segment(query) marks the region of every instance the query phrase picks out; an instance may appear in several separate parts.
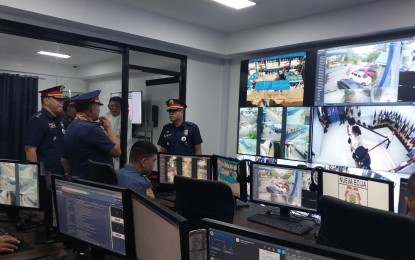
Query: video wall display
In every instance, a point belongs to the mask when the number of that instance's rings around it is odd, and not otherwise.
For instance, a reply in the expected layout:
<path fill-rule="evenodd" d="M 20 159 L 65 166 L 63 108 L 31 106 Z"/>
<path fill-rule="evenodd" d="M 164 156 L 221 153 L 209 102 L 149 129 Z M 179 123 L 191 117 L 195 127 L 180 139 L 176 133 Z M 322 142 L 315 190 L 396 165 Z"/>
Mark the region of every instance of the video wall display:
<path fill-rule="evenodd" d="M 248 75 L 246 89 L 247 93 L 246 97 L 247 105 L 263 107 L 288 106 L 299 106 L 303 105 L 304 87 L 305 64 L 306 56 L 306 52 L 295 53 L 252 59 L 248 61 Z"/>
<path fill-rule="evenodd" d="M 241 108 L 240 112 L 238 148 L 238 154 L 242 154 L 265 157 L 306 161 L 309 159 L 310 120 L 310 107 L 273 107 L 251 108 Z"/>
<path fill-rule="evenodd" d="M 355 104 L 373 105 L 397 103 L 406 104 L 414 104 L 415 100 L 415 38 L 404 38 L 400 39 L 370 43 L 361 45 L 352 45 L 318 50 L 317 53 L 315 106 L 336 105 L 357 105 Z"/>
<path fill-rule="evenodd" d="M 285 149 L 285 159 L 289 159 L 301 161 L 308 161 L 308 156 L 310 137 L 310 107 L 288 107 L 286 111 L 286 126 Z"/>
<path fill-rule="evenodd" d="M 335 106 L 333 107 L 317 107 L 313 108 L 313 118 L 312 153 L 313 155 L 312 162 L 330 165 L 337 165 L 346 167 L 367 169 L 388 172 L 415 173 L 415 120 L 413 116 L 415 113 L 415 106 Z"/>

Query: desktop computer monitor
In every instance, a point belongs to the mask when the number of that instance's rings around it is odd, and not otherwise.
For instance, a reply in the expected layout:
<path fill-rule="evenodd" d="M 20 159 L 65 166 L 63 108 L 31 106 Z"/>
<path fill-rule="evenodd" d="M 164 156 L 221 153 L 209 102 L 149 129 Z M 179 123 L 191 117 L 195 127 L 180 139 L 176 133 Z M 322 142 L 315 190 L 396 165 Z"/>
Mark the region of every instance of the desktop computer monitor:
<path fill-rule="evenodd" d="M 400 187 L 399 192 L 398 209 L 398 213 L 405 214 L 405 196 L 406 198 L 408 180 L 407 178 L 400 178 Z"/>
<path fill-rule="evenodd" d="M 15 221 L 18 216 L 18 209 L 35 209 L 39 210 L 43 209 L 43 196 L 42 192 L 45 188 L 45 179 L 41 175 L 41 163 L 27 162 L 20 162 L 13 160 L 4 160 L 0 160 L 0 209 L 4 209 L 8 216 L 4 216 L 5 220 Z"/>
<path fill-rule="evenodd" d="M 130 258 L 129 242 L 131 226 L 129 226 L 131 222 L 128 213 L 128 198 L 127 189 L 87 181 L 77 180 L 66 180 L 57 176 L 53 176 L 53 192 L 59 233 L 82 243 L 92 246 L 93 252 L 108 253 L 119 256 Z"/>
<path fill-rule="evenodd" d="M 240 259 L 260 260 L 261 259 L 306 259 L 310 260 L 331 259 L 376 259 L 370 257 L 346 251 L 308 243 L 286 239 L 287 238 L 277 237 L 239 226 L 209 219 L 203 219 L 203 224 L 207 231 L 207 259 L 223 260 Z"/>
<path fill-rule="evenodd" d="M 352 203 L 379 209 L 389 211 L 394 211 L 394 182 L 385 180 L 376 179 L 344 173 L 325 170 L 320 169 L 318 173 L 319 189 L 320 195 L 328 195 Z"/>
<path fill-rule="evenodd" d="M 211 156 L 205 155 L 195 155 L 164 153 L 159 153 L 157 163 L 158 161 L 158 168 L 159 178 L 160 184 L 172 184 L 175 182 L 173 180 L 175 175 L 183 176 L 197 179 L 212 180 L 211 165 Z"/>
<path fill-rule="evenodd" d="M 242 201 L 247 202 L 247 189 L 246 166 L 246 161 L 240 161 L 235 158 L 230 158 L 222 156 L 216 155 L 212 155 L 212 161 L 213 179 L 219 181 L 223 182 L 227 184 L 231 187 L 234 197 Z"/>
<path fill-rule="evenodd" d="M 189 259 L 189 250 L 188 227 L 187 220 L 183 217 L 153 200 L 131 190 L 131 197 L 133 229 L 135 240 L 134 244 L 136 259 L 185 259 Z"/>
<path fill-rule="evenodd" d="M 318 192 L 313 188 L 312 169 L 306 168 L 301 168 L 290 166 L 274 165 L 256 162 L 251 162 L 250 166 L 251 186 L 251 201 L 254 202 L 279 207 L 281 216 L 290 217 L 290 210 L 295 210 L 313 213 L 317 211 Z"/>

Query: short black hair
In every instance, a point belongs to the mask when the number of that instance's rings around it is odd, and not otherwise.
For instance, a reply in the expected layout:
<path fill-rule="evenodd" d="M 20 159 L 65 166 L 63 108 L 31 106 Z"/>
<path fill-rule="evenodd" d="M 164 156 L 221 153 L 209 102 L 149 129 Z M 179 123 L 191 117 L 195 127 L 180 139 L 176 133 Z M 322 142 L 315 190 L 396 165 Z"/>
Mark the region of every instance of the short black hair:
<path fill-rule="evenodd" d="M 158 151 L 156 147 L 153 143 L 145 141 L 138 141 L 133 144 L 133 145 L 130 152 L 129 161 L 132 162 L 137 162 L 142 159 L 147 158 L 158 153 Z"/>
<path fill-rule="evenodd" d="M 355 125 L 356 123 L 355 119 L 352 117 L 348 117 L 347 120 L 348 124 L 351 125 Z"/>
<path fill-rule="evenodd" d="M 415 173 L 412 173 L 408 180 L 407 187 L 407 196 L 412 197 L 410 198 L 415 198 Z"/>
<path fill-rule="evenodd" d="M 114 96 L 109 99 L 109 103 L 114 102 L 118 102 L 122 107 L 122 98 L 118 96 Z"/>
<path fill-rule="evenodd" d="M 360 135 L 362 134 L 360 127 L 356 125 L 355 124 L 352 128 L 352 132 L 354 132 Z"/>

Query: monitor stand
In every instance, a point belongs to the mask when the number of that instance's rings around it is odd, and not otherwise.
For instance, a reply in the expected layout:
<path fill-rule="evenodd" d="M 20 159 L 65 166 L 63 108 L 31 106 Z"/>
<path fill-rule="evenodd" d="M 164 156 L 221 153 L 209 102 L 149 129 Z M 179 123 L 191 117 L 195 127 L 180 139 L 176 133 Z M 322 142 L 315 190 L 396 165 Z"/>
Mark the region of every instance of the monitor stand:
<path fill-rule="evenodd" d="M 235 206 L 237 209 L 242 208 L 249 207 L 249 206 L 248 202 L 244 202 L 237 198 L 235 198 Z"/>
<path fill-rule="evenodd" d="M 275 217 L 294 223 L 298 223 L 302 219 L 294 217 L 291 215 L 291 211 L 289 208 L 283 207 L 277 207 L 279 208 L 275 208 L 265 213 L 266 214 L 271 214 Z M 273 212 L 277 210 L 280 212 Z"/>
<path fill-rule="evenodd" d="M 49 227 L 46 225 L 41 225 L 35 229 L 34 240 L 34 244 L 47 244 L 51 243 L 58 242 L 59 238 L 57 230 L 56 230 L 53 228 Z"/>

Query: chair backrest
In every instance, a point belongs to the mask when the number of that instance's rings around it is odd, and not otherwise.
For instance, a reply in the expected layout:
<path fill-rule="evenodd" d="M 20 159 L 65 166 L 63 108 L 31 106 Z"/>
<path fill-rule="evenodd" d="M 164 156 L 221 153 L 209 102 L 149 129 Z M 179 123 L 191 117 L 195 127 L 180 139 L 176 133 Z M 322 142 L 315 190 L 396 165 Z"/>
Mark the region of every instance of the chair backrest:
<path fill-rule="evenodd" d="M 227 184 L 217 181 L 194 179 L 181 176 L 174 176 L 174 184 L 176 192 L 175 205 L 175 210 L 180 214 L 189 220 L 191 230 L 203 227 L 202 226 L 201 221 L 202 218 L 209 218 L 230 223 L 233 223 L 235 203 L 231 188 Z"/>
<path fill-rule="evenodd" d="M 116 172 L 112 165 L 105 163 L 97 162 L 89 159 L 88 161 L 89 163 L 88 168 L 89 166 L 89 180 L 92 181 L 107 184 L 114 185 L 118 185 L 118 181 L 117 177 Z"/>
<path fill-rule="evenodd" d="M 415 219 L 401 214 L 376 209 L 354 204 L 329 196 L 321 196 L 318 205 L 318 210 L 321 215 L 321 226 L 318 232 L 317 243 L 384 259 L 415 259 Z"/>

